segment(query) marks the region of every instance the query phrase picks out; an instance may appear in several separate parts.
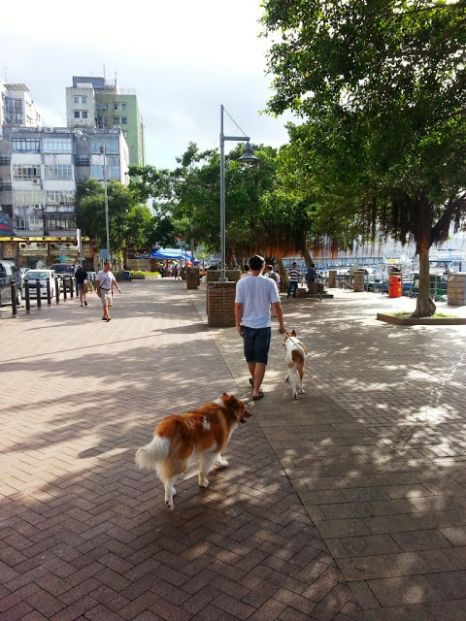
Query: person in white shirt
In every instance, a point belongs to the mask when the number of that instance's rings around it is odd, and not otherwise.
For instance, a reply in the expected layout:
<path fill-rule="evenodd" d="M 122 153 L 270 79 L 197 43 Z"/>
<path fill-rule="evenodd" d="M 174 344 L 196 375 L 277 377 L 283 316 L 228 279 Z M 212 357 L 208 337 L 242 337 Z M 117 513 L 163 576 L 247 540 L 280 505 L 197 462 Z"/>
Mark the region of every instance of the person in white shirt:
<path fill-rule="evenodd" d="M 271 326 L 270 309 L 272 308 L 279 322 L 279 332 L 284 335 L 285 329 L 281 304 L 277 286 L 274 280 L 262 275 L 265 264 L 264 258 L 256 254 L 249 261 L 249 276 L 238 281 L 236 286 L 235 309 L 235 319 L 236 329 L 244 341 L 244 352 L 250 374 L 249 381 L 253 388 L 252 399 L 257 400 L 263 398 L 264 394 L 260 387 L 264 378 L 271 338 Z"/>
<path fill-rule="evenodd" d="M 102 320 L 109 322 L 112 319 L 109 315 L 109 309 L 112 305 L 112 297 L 113 287 L 116 287 L 121 295 L 121 290 L 111 270 L 111 265 L 109 262 L 105 262 L 102 270 L 97 273 L 96 278 L 96 284 L 97 294 L 101 301 L 103 312 Z"/>

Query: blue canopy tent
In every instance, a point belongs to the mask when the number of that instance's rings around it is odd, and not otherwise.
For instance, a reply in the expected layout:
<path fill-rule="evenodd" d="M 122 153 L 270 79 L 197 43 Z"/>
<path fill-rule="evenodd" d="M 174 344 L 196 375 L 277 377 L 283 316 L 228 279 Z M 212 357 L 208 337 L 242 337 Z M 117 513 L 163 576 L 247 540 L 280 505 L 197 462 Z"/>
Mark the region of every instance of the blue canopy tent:
<path fill-rule="evenodd" d="M 181 249 L 177 248 L 167 248 L 163 249 L 152 250 L 151 258 L 161 260 L 173 260 L 192 261 L 191 254 L 185 252 Z M 193 262 L 197 262 L 195 258 Z"/>

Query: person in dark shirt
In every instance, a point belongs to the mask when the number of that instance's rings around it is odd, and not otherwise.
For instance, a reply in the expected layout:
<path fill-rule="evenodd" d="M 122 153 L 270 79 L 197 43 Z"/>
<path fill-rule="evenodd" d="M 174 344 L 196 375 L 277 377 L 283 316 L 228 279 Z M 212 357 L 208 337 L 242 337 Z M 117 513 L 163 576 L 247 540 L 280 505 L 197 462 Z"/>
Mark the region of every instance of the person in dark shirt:
<path fill-rule="evenodd" d="M 87 284 L 88 274 L 80 264 L 76 269 L 75 273 L 76 287 L 76 291 L 79 296 L 80 306 L 87 306 L 86 293 L 87 295 Z"/>

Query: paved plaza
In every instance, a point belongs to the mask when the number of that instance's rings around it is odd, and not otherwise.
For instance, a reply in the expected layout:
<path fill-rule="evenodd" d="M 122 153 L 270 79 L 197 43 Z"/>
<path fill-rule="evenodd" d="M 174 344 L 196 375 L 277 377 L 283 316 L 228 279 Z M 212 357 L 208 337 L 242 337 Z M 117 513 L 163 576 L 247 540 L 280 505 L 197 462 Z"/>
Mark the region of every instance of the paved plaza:
<path fill-rule="evenodd" d="M 285 378 L 282 338 L 274 331 L 264 399 L 253 404 L 254 417 L 236 431 L 226 453 L 231 467 L 212 474 L 209 490 L 199 489 L 194 469 L 180 482 L 172 514 L 165 508 L 161 484 L 152 475 L 135 470 L 134 450 L 150 440 L 155 421 L 166 415 L 218 397 L 223 391 L 250 396 L 241 340 L 234 329 L 207 329 L 205 313 L 205 285 L 191 292 L 181 280 L 123 282 L 121 296 L 116 296 L 111 323 L 102 322 L 96 296 L 91 295 L 86 309 L 73 300 L 9 319 L 9 309 L 0 310 L 0 425 L 0 621 L 136 621 L 175 620 L 464 621 L 466 610 L 466 326 L 396 327 L 375 321 L 376 312 L 414 307 L 414 300 L 334 289 L 334 300 L 284 299 L 285 321 L 309 347 L 305 395 L 293 402 Z M 448 309 L 466 316 L 465 309 Z"/>

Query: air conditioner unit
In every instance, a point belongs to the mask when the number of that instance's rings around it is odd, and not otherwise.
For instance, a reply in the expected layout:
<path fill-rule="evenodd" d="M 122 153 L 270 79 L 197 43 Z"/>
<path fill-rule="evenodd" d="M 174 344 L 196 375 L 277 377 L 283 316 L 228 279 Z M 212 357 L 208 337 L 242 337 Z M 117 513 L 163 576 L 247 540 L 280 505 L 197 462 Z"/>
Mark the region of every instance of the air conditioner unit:
<path fill-rule="evenodd" d="M 41 205 L 39 204 L 35 204 L 34 206 L 33 204 L 33 209 L 35 210 L 39 210 L 41 209 Z"/>
<path fill-rule="evenodd" d="M 33 180 L 32 180 L 34 184 L 38 184 L 39 183 L 39 179 L 34 178 Z"/>

